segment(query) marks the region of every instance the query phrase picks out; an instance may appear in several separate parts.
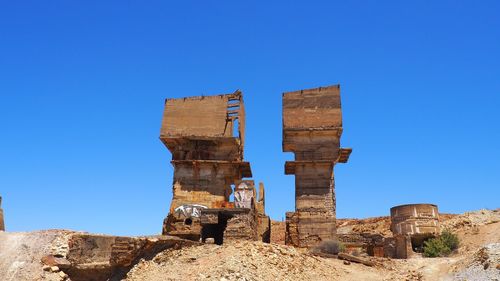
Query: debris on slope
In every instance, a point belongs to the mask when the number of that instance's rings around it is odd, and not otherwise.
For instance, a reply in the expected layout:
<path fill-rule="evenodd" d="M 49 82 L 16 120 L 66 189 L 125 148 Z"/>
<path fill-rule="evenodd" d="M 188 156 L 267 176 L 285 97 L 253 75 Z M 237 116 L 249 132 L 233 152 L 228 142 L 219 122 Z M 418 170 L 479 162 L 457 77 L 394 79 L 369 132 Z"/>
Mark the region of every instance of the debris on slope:
<path fill-rule="evenodd" d="M 454 280 L 477 280 L 479 281 L 500 280 L 500 243 L 491 243 L 480 249 L 474 254 L 472 258 L 464 268 L 455 274 Z"/>
<path fill-rule="evenodd" d="M 321 262 L 322 258 L 315 257 L 302 253 L 296 248 L 272 244 L 267 244 L 259 242 L 236 241 L 226 242 L 223 246 L 213 245 L 206 245 L 178 250 L 167 250 L 159 254 L 150 261 L 142 261 L 129 272 L 126 280 L 130 281 L 183 280 L 305 280 L 335 280 L 340 275 L 337 269 L 325 262 Z"/>
<path fill-rule="evenodd" d="M 391 221 L 389 216 L 383 217 L 377 217 L 362 219 L 337 219 L 337 234 L 350 234 L 354 233 L 357 234 L 366 233 L 379 234 L 385 237 L 389 237 L 393 235 L 391 234 L 390 227 Z"/>
<path fill-rule="evenodd" d="M 471 212 L 467 212 L 461 215 L 454 216 L 447 220 L 442 220 L 441 225 L 443 229 L 455 230 L 460 229 L 462 230 L 467 229 L 472 229 L 479 226 L 500 222 L 500 209 L 492 210 L 483 209 L 478 211 Z"/>
<path fill-rule="evenodd" d="M 51 252 L 52 245 L 57 238 L 73 232 L 58 230 L 46 230 L 44 231 L 15 233 L 5 232 L 0 232 L 0 280 L 10 281 L 25 280 L 42 280 L 55 281 L 66 280 L 68 277 L 57 268 L 44 268 L 40 261 L 43 256 Z"/>

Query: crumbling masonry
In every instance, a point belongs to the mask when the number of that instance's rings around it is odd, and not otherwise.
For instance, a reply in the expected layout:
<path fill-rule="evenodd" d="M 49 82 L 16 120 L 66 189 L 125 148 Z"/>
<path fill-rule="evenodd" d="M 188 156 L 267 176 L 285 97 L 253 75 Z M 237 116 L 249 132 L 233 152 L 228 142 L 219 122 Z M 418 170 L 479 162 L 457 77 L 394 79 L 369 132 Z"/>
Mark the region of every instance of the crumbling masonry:
<path fill-rule="evenodd" d="M 232 94 L 171 99 L 166 100 L 161 129 L 160 138 L 172 154 L 172 163 L 174 167 L 173 194 L 170 211 L 163 224 L 163 233 L 193 240 L 212 238 L 216 244 L 222 244 L 223 239 L 243 239 L 269 241 L 270 229 L 270 218 L 264 214 L 264 186 L 260 184 L 259 199 L 253 181 L 242 179 L 252 177 L 250 163 L 243 161 L 243 153 L 245 134 L 245 113 L 242 93 L 238 90 Z M 235 202 L 230 202 L 230 196 L 235 190 Z"/>
<path fill-rule="evenodd" d="M 5 226 L 4 222 L 3 209 L 1 208 L 2 198 L 0 195 L 0 231 L 5 231 Z"/>
<path fill-rule="evenodd" d="M 295 212 L 287 212 L 286 217 L 286 233 L 285 240 L 286 244 L 298 247 L 311 247 L 322 241 L 335 239 L 336 231 L 336 209 L 333 167 L 338 163 L 346 163 L 353 149 L 347 148 L 340 148 L 340 139 L 342 132 L 342 118 L 340 96 L 340 85 L 283 93 L 283 152 L 294 152 L 295 160 L 285 162 L 285 175 L 295 175 Z"/>

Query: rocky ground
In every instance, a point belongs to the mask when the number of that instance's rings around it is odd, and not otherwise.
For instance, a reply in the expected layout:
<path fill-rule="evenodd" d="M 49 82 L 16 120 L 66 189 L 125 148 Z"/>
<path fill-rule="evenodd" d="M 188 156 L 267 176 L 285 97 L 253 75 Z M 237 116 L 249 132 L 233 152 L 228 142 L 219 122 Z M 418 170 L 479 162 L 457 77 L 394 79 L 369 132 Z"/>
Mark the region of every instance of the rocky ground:
<path fill-rule="evenodd" d="M 66 279 L 66 274 L 57 269 L 53 269 L 45 268 L 41 262 L 42 257 L 50 253 L 56 253 L 64 249 L 58 247 L 70 231 L 60 230 L 48 230 L 25 233 L 16 233 L 0 232 L 0 280 L 4 281 L 37 280 L 57 281 Z"/>
<path fill-rule="evenodd" d="M 482 210 L 459 215 L 442 215 L 442 225 L 458 234 L 461 240 L 461 245 L 457 252 L 447 258 L 425 258 L 417 256 L 407 260 L 396 260 L 384 258 L 369 258 L 375 265 L 369 266 L 337 259 L 314 256 L 309 252 L 280 244 L 285 236 L 276 232 L 274 238 L 276 243 L 269 244 L 258 242 L 237 241 L 231 242 L 226 241 L 222 246 L 206 244 L 162 251 L 153 257 L 139 260 L 122 279 L 130 281 L 183 280 L 341 280 L 451 280 L 455 281 L 470 280 L 500 280 L 500 210 Z M 41 231 L 30 233 L 0 233 L 0 280 L 70 280 L 63 272 L 53 272 L 49 269 L 43 270 L 40 258 L 48 252 L 64 251 L 65 231 Z M 388 233 L 388 218 L 382 217 L 363 220 L 339 220 L 339 231 L 348 233 L 368 230 L 382 234 Z M 273 223 L 273 230 L 284 230 L 283 224 Z"/>

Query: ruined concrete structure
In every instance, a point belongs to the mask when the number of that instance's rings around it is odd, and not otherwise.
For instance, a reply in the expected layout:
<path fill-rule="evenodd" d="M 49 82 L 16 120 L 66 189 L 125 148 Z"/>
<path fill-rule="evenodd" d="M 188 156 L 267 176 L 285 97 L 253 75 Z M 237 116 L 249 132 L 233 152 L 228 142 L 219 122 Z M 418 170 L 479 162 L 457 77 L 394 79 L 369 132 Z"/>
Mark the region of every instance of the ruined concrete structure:
<path fill-rule="evenodd" d="M 242 178 L 252 178 L 251 165 L 243 160 L 245 132 L 245 113 L 242 93 L 238 90 L 232 94 L 171 99 L 166 100 L 161 129 L 160 138 L 172 154 L 172 163 L 174 167 L 173 196 L 169 214 L 164 221 L 163 233 L 194 240 L 212 238 L 220 245 L 224 238 L 232 238 L 268 241 L 270 220 L 264 213 L 264 193 L 263 184 L 258 197 L 253 182 Z M 234 202 L 229 201 L 234 188 L 236 192 Z"/>
<path fill-rule="evenodd" d="M 365 254 L 371 256 L 384 257 L 384 238 L 381 234 L 365 233 L 353 233 L 349 234 L 337 234 L 337 240 L 343 243 L 345 247 L 345 252 L 352 254 Z"/>
<path fill-rule="evenodd" d="M 3 213 L 3 209 L 1 208 L 2 198 L 0 195 L 0 231 L 5 231 L 4 217 Z"/>
<path fill-rule="evenodd" d="M 391 231 L 396 235 L 410 235 L 414 237 L 423 236 L 429 236 L 438 235 L 440 231 L 438 207 L 432 204 L 409 204 L 407 205 L 402 205 L 391 208 Z"/>
<path fill-rule="evenodd" d="M 324 240 L 335 240 L 336 228 L 336 209 L 333 167 L 338 163 L 346 163 L 353 149 L 347 148 L 340 148 L 340 139 L 342 132 L 342 117 L 340 97 L 340 85 L 283 93 L 283 151 L 295 153 L 295 161 L 287 161 L 285 165 L 285 175 L 295 175 L 295 212 L 287 212 L 286 217 L 286 244 L 301 247 L 311 247 Z"/>
<path fill-rule="evenodd" d="M 167 236 L 133 237 L 125 237 L 80 233 L 75 232 L 66 234 L 66 238 L 59 240 L 57 247 L 53 247 L 49 250 L 51 254 L 44 256 L 41 260 L 42 264 L 49 266 L 56 266 L 70 277 L 71 281 L 90 281 L 113 280 L 122 280 L 130 269 L 142 259 L 154 257 L 158 253 L 168 249 L 178 249 L 198 244 L 198 242 L 181 239 L 177 237 Z"/>
<path fill-rule="evenodd" d="M 402 236 L 408 237 L 407 240 L 410 240 L 412 249 L 418 250 L 423 246 L 423 242 L 428 239 L 436 236 L 440 234 L 439 215 L 437 206 L 432 204 L 409 204 L 392 207 L 390 211 L 391 213 L 391 230 L 395 237 Z"/>

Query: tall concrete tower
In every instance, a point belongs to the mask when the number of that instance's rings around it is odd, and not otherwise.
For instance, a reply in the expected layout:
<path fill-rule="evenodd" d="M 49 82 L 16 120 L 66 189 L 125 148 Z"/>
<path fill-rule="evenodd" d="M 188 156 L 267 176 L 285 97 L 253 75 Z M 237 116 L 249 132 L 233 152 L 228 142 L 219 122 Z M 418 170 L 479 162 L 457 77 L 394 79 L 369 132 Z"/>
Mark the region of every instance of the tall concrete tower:
<path fill-rule="evenodd" d="M 336 163 L 346 163 L 352 150 L 351 148 L 340 148 L 340 139 L 342 132 L 342 117 L 340 97 L 340 85 L 324 87 L 283 93 L 283 151 L 294 153 L 295 157 L 294 161 L 287 161 L 285 165 L 285 175 L 295 175 L 295 212 L 287 212 L 286 217 L 286 244 L 293 245 L 297 247 L 311 247 L 322 241 L 335 239 L 336 233 L 336 215 L 335 184 L 333 170 Z"/>

